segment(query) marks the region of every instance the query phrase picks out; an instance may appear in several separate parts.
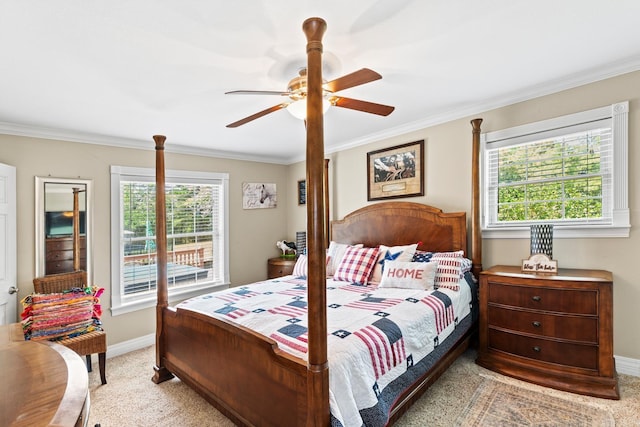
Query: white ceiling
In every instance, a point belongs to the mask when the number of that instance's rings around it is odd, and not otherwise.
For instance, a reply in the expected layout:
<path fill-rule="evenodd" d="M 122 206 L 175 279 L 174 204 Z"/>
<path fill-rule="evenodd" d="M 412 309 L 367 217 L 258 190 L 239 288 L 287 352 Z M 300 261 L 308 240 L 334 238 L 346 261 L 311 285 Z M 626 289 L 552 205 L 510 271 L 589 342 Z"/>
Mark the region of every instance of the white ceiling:
<path fill-rule="evenodd" d="M 166 150 L 285 163 L 304 159 L 304 125 L 283 109 L 233 130 L 224 126 L 282 101 L 279 96 L 225 95 L 226 90 L 285 90 L 288 82 L 306 62 L 306 39 L 301 28 L 304 20 L 315 15 L 326 20 L 328 27 L 324 39 L 324 76 L 328 81 L 367 66 L 381 74 L 383 79 L 339 92 L 345 96 L 397 107 L 388 118 L 334 107 L 325 115 L 325 146 L 327 152 L 402 133 L 581 84 L 640 69 L 640 1 L 634 0 L 327 0 L 239 0 L 124 0 L 102 1 L 74 0 L 0 0 L 0 133 L 34 136 L 153 149 L 152 134 L 167 135 Z"/>

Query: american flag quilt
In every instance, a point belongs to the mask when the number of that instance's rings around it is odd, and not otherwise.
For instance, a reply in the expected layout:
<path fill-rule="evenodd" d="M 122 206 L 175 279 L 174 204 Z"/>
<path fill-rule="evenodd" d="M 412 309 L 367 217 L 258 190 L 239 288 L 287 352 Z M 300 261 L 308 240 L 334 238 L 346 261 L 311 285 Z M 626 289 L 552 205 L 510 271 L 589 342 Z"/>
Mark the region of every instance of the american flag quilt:
<path fill-rule="evenodd" d="M 473 291 L 462 278 L 459 292 L 443 289 L 425 291 L 419 290 L 363 286 L 327 279 L 327 315 L 330 400 L 332 424 L 338 426 L 370 426 L 383 425 L 387 419 L 386 410 L 403 390 L 411 384 L 411 378 L 419 376 L 429 357 L 449 335 L 454 334 L 459 323 L 465 318 L 468 324 Z M 307 360 L 307 291 L 305 278 L 286 276 L 200 296 L 180 303 L 178 307 L 229 320 L 259 332 L 274 339 L 282 350 Z"/>

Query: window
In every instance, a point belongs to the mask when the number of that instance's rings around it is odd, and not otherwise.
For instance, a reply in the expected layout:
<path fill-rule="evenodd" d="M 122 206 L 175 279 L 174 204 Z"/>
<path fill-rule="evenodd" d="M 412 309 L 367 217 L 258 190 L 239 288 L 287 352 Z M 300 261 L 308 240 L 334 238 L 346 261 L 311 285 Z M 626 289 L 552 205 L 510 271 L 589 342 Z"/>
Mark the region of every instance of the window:
<path fill-rule="evenodd" d="M 628 237 L 630 228 L 627 195 L 628 101 L 615 105 L 482 135 L 482 175 L 483 237 L 527 237 L 529 225 L 536 223 L 554 223 L 554 237 Z"/>
<path fill-rule="evenodd" d="M 210 290 L 228 286 L 228 186 L 228 174 L 177 171 L 167 171 L 165 184 L 167 235 L 167 272 L 170 298 L 186 298 Z M 111 166 L 112 217 L 112 313 L 116 315 L 155 305 L 156 297 L 156 263 L 155 170 Z"/>

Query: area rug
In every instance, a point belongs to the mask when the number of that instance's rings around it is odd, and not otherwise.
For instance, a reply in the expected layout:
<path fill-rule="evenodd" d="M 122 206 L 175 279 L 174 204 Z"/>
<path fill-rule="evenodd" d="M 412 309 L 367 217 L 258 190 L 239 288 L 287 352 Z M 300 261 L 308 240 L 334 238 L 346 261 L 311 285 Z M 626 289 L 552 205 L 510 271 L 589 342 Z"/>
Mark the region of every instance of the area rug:
<path fill-rule="evenodd" d="M 612 414 L 602 409 L 554 397 L 498 381 L 486 378 L 482 384 L 478 387 L 467 406 L 457 420 L 455 425 L 460 427 L 475 426 L 489 427 L 502 426 L 525 426 L 548 427 L 557 426 L 567 427 L 572 426 L 589 427 L 593 426 L 604 427 L 615 426 Z"/>

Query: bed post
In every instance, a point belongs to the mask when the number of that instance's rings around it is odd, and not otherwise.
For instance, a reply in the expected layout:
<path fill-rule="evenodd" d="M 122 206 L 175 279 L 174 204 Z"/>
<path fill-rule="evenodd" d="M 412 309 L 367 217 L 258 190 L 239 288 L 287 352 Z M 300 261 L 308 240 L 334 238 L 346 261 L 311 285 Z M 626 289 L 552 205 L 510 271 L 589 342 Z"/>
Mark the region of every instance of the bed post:
<path fill-rule="evenodd" d="M 80 188 L 73 188 L 73 247 L 73 271 L 80 271 L 80 246 L 79 242 L 80 238 L 79 217 L 80 219 L 79 208 L 79 196 Z M 88 287 L 88 282 L 83 285 Z"/>
<path fill-rule="evenodd" d="M 329 196 L 329 164 L 330 160 L 325 158 L 324 163 L 324 199 L 325 225 L 326 229 L 325 234 L 325 246 L 327 249 L 330 241 L 330 219 Z"/>
<path fill-rule="evenodd" d="M 326 29 L 326 22 L 320 18 L 309 18 L 303 24 L 303 30 L 307 39 L 307 131 L 306 154 L 307 182 L 308 269 L 308 345 L 307 398 L 308 412 L 307 426 L 328 426 L 330 422 L 327 345 L 326 304 L 326 240 L 324 197 L 325 193 L 324 176 L 324 159 L 322 65 L 322 38 Z"/>
<path fill-rule="evenodd" d="M 151 380 L 157 384 L 173 377 L 164 365 L 163 358 L 165 353 L 163 331 L 163 317 L 164 311 L 168 306 L 167 260 L 166 221 L 165 196 L 165 176 L 164 153 L 164 143 L 167 137 L 160 135 L 154 135 L 153 138 L 156 144 L 155 148 L 156 152 L 156 248 L 157 270 L 156 282 L 157 290 L 156 323 L 156 363 L 154 367 L 154 375 Z"/>
<path fill-rule="evenodd" d="M 473 128 L 472 135 L 472 203 L 471 208 L 472 212 L 471 223 L 471 233 L 472 245 L 471 249 L 472 263 L 472 270 L 475 277 L 479 279 L 479 274 L 482 270 L 482 241 L 480 223 L 480 126 L 483 120 L 480 118 L 470 120 Z"/>

